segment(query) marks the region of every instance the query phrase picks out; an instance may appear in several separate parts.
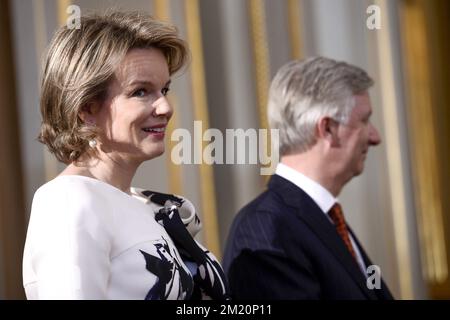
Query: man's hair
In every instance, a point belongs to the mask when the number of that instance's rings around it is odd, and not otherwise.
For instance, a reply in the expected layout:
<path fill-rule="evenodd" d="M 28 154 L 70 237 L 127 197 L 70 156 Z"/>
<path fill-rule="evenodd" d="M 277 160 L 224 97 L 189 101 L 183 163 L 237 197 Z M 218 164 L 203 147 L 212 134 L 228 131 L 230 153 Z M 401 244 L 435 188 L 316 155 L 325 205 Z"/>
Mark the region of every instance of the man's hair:
<path fill-rule="evenodd" d="M 118 67 L 129 50 L 135 48 L 157 48 L 165 55 L 171 75 L 183 67 L 186 63 L 189 55 L 187 45 L 178 35 L 177 30 L 173 25 L 153 19 L 150 15 L 136 12 L 111 12 L 103 15 L 92 14 L 81 18 L 81 25 L 79 29 L 71 29 L 65 26 L 58 30 L 52 40 L 44 61 L 41 88 L 40 106 L 42 117 L 42 123 L 38 140 L 46 145 L 58 160 L 67 164 L 77 160 L 84 153 L 88 150 L 88 141 L 97 135 L 96 128 L 83 122 L 79 116 L 82 107 L 94 101 L 101 101 L 105 98 L 108 85 Z"/>
<path fill-rule="evenodd" d="M 275 76 L 270 87 L 268 107 L 268 118 L 271 129 L 279 129 L 280 155 L 285 155 L 305 151 L 315 144 L 315 127 L 318 120 L 323 116 L 327 116 L 339 122 L 346 123 L 355 104 L 354 95 L 364 93 L 373 85 L 373 81 L 365 71 L 355 66 L 322 57 L 312 57 L 302 61 L 292 61 L 281 67 Z"/>

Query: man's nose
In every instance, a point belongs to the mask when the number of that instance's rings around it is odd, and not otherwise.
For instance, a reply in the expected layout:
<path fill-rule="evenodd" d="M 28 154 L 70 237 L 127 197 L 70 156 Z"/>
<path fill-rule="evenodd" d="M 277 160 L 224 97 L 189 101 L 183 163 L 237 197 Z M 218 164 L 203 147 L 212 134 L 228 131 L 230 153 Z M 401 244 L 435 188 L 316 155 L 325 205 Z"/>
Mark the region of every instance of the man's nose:
<path fill-rule="evenodd" d="M 375 146 L 381 143 L 381 139 L 378 130 L 371 124 L 370 123 L 369 140 L 369 144 Z"/>

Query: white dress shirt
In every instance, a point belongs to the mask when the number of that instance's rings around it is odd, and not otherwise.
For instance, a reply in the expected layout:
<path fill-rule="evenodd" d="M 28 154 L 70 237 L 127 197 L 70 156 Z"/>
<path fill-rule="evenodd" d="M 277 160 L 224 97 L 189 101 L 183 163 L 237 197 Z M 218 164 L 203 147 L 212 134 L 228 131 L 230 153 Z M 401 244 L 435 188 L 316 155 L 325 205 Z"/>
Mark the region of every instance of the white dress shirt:
<path fill-rule="evenodd" d="M 339 203 L 339 200 L 333 196 L 330 192 L 318 183 L 310 178 L 299 172 L 280 162 L 277 166 L 275 173 L 276 174 L 286 179 L 294 184 L 304 191 L 309 196 L 310 196 L 323 212 L 330 222 L 334 224 L 328 213 L 335 203 Z M 356 254 L 357 261 L 362 272 L 367 278 L 366 268 L 360 251 L 355 241 L 350 233 L 349 234 L 350 240 Z"/>

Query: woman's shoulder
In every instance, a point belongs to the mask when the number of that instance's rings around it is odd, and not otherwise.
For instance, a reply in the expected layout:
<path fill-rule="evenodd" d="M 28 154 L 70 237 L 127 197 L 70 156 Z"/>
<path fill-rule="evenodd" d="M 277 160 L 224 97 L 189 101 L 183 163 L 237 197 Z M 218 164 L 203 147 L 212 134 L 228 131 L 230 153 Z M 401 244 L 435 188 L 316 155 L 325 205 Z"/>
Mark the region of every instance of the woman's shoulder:
<path fill-rule="evenodd" d="M 56 196 L 59 194 L 64 194 L 68 193 L 72 195 L 79 193 L 84 193 L 88 196 L 97 196 L 102 193 L 123 193 L 122 191 L 108 184 L 97 179 L 79 175 L 60 175 L 39 187 L 35 194 L 37 195 L 44 194 L 50 194 Z"/>
<path fill-rule="evenodd" d="M 122 194 L 122 198 L 116 196 L 122 191 L 116 190 L 111 186 L 109 187 L 104 183 L 95 179 L 82 176 L 65 175 L 57 177 L 41 186 L 34 194 L 30 218 L 35 221 L 39 220 L 44 221 L 54 221 L 54 225 L 65 223 L 70 220 L 77 225 L 81 223 L 84 224 L 88 221 L 94 222 L 99 221 L 110 224 L 112 223 L 114 213 L 122 200 L 126 199 Z M 129 204 L 124 202 L 122 208 Z"/>
<path fill-rule="evenodd" d="M 84 176 L 70 175 L 61 175 L 44 184 L 34 193 L 33 204 L 41 203 L 45 203 L 47 207 L 52 205 L 55 206 L 59 204 L 66 205 L 69 203 L 78 207 L 81 207 L 85 205 L 90 206 L 94 204 L 97 206 L 99 205 L 108 206 L 113 205 L 122 199 L 125 199 L 125 193 L 106 183 L 96 179 Z"/>

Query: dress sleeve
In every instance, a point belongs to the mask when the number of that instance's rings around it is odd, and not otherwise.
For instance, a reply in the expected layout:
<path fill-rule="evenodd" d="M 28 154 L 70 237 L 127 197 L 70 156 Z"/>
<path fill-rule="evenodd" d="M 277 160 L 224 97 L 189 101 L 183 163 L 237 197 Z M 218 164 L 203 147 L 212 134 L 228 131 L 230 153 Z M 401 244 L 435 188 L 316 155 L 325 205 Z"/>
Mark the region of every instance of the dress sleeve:
<path fill-rule="evenodd" d="M 34 275 L 36 291 L 36 298 L 41 299 L 106 299 L 108 281 L 110 270 L 111 232 L 111 213 L 105 205 L 104 199 L 95 199 L 91 193 L 65 188 L 61 190 L 55 189 L 37 192 L 34 198 L 28 231 L 25 253 L 30 256 L 28 260 Z"/>

